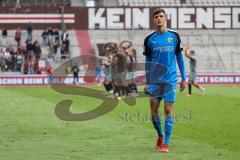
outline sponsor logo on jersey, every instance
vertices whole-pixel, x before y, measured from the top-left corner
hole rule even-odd
[[[173,51],[174,47],[172,46],[164,46],[160,47],[154,48],[154,52],[157,52],[155,51],[160,52],[169,52]]]

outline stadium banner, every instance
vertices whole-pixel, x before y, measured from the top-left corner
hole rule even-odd
[[[54,8],[22,8],[12,11],[12,8],[3,7],[0,11],[0,28],[5,27],[9,29],[16,29],[17,27],[26,28],[29,22],[34,24],[34,29],[45,29],[50,26],[60,28],[63,21],[69,29],[79,29],[86,30],[91,29],[95,30],[108,29],[117,29],[121,30],[132,29],[153,29],[152,16],[153,10],[157,7],[117,7],[79,7],[65,7],[63,17],[58,7]],[[213,7],[208,6],[194,7],[167,7],[161,6],[166,12],[168,20],[167,23],[169,28],[176,29],[240,29],[240,7],[238,6],[233,7],[229,6]]]
[[[47,85],[49,84],[49,80],[47,75],[0,75],[0,86],[42,86]],[[67,76],[57,76],[53,79],[53,83],[56,84],[73,84],[73,76],[71,75]],[[82,74],[79,78],[78,83],[81,84],[86,84],[85,79],[87,78],[89,79],[93,77],[89,76],[90,77],[84,77]]]
[[[48,85],[49,81],[47,75],[0,75],[0,86],[41,86]],[[202,74],[197,76],[196,81],[201,84],[240,84],[240,74],[218,74],[210,75],[212,74],[206,75]],[[56,84],[65,84],[70,85],[68,84],[73,84],[73,78],[72,74],[67,76],[54,76],[53,83]],[[79,77],[79,79],[78,83],[81,84],[88,85],[95,84],[95,76],[84,76],[82,73]],[[141,73],[137,73],[136,76],[136,80],[138,84],[144,84],[144,75]],[[181,79],[179,75],[178,80],[179,82]]]
[[[62,22],[63,19],[64,23],[74,23],[75,21],[75,15],[73,14],[64,14],[63,17],[59,14],[0,14],[0,23],[6,24],[7,23],[27,23],[31,22],[32,23],[43,23],[41,24],[48,23],[58,23],[58,24]]]

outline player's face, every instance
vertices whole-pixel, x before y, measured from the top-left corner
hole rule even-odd
[[[161,13],[154,15],[153,19],[155,27],[156,26],[157,27],[161,27],[166,26],[166,17],[164,13],[163,12],[159,12]]]

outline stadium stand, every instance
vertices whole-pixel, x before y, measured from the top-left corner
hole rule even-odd
[[[197,30],[197,32],[193,30],[179,30],[178,32],[182,39],[182,44],[184,49],[188,44],[188,43],[192,43],[193,46],[196,51],[198,60],[199,72],[208,73],[212,73],[231,72],[231,73],[240,71],[240,54],[239,50],[240,38],[240,30],[210,30],[212,31],[204,30]],[[137,51],[138,62],[144,62],[145,57],[142,55],[143,49],[143,42],[144,38],[147,34],[151,32],[151,30],[102,30],[104,31],[98,30],[92,30],[88,32],[94,44],[102,44],[107,42],[111,42],[118,43],[124,40],[128,40],[132,41]],[[189,66],[187,63],[187,71]]]
[[[0,5],[4,7],[49,7],[62,6],[62,5],[66,6],[70,6],[71,4],[71,0],[20,0],[18,4],[17,0],[1,0]],[[16,5],[20,5],[18,6]]]
[[[53,46],[44,45],[44,40],[43,42],[42,34],[43,30],[34,30],[33,33],[33,41],[31,42],[39,42],[41,48],[41,52],[40,61],[44,61],[46,65],[50,63],[53,67],[54,68],[60,65],[65,61],[71,58],[73,58],[80,55],[82,53],[81,52],[75,30],[69,30],[68,32],[70,44],[69,53],[67,53],[66,58],[67,59],[62,59],[61,56],[61,47],[59,46],[57,50],[57,53],[53,53]],[[14,60],[14,57],[13,53],[14,54],[18,52],[17,45],[17,44],[14,39],[16,30],[8,30],[8,47],[1,47],[0,51],[1,69],[3,71],[20,71],[11,66],[15,66],[17,65],[15,64],[9,63],[8,59],[12,61],[11,57],[12,56]],[[25,42],[27,38],[27,34],[26,30],[21,30],[22,34],[21,41],[21,48],[26,48]],[[7,57],[5,59],[4,56],[4,51],[6,50],[10,50],[11,52],[10,51],[11,56]],[[22,56],[22,66],[25,61],[26,63],[26,58],[23,58],[25,53],[21,53]],[[0,44],[2,44],[2,38],[0,38]],[[60,44],[62,44],[61,40],[60,39]],[[16,63],[17,63],[17,61],[13,60]],[[60,35],[62,34],[60,31]],[[3,65],[8,65],[6,66]]]
[[[240,5],[240,1],[238,0],[118,0],[118,4],[121,6],[227,6],[225,5],[232,6],[238,6]]]
[[[196,51],[198,59],[199,72],[210,73],[231,72],[240,72],[240,54],[239,50],[240,42],[240,31],[237,29],[228,30],[214,29],[209,30],[205,29],[199,29],[195,30],[183,29],[178,31],[182,39],[183,48],[187,46],[188,43],[191,43]],[[68,31],[70,43],[70,50],[67,58],[71,58],[82,55],[92,54],[99,55],[99,48],[96,46],[102,46],[101,44],[112,42],[119,44],[121,41],[126,40],[132,41],[137,53],[138,62],[144,62],[144,56],[142,55],[143,49],[143,41],[146,35],[152,31],[150,30],[84,30],[74,30],[72,29]],[[147,6],[240,6],[240,0],[163,0],[100,0],[98,1],[94,1],[94,6]],[[64,5],[71,6],[87,6],[87,0],[21,0],[20,5],[24,7],[33,6],[47,6],[47,7]],[[33,35],[33,40],[40,42],[42,51],[41,59],[46,60],[49,58],[49,51],[51,48],[43,46],[41,34],[42,34],[43,30],[34,30]],[[15,30],[8,30],[8,42],[10,46],[16,47],[16,44],[14,40]],[[16,0],[2,0],[0,3],[1,6],[10,7],[16,7]],[[56,66],[62,63],[59,53],[57,54],[54,62]],[[26,30],[22,30],[23,44],[27,38]],[[0,40],[0,44],[2,44],[2,37]]]

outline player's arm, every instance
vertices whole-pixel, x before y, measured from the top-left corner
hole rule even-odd
[[[192,58],[190,52],[191,47],[192,47],[190,43],[187,48],[185,50],[185,56],[190,59]]]
[[[144,41],[144,50],[143,55],[147,56],[145,58],[145,77],[146,83],[144,88],[144,92],[146,89],[146,85],[150,84],[150,69],[151,65],[150,67],[151,61],[151,50],[148,43],[148,39],[147,37]]]
[[[178,35],[178,39],[177,37],[178,41],[176,46],[176,50],[175,53],[178,66],[180,71],[181,77],[180,87],[180,91],[183,91],[185,88],[185,84],[186,78],[185,69],[184,60],[181,52],[181,48],[180,45],[181,41]]]
[[[185,56],[190,59],[191,59],[190,53],[190,49],[188,48],[186,48],[185,51]]]

